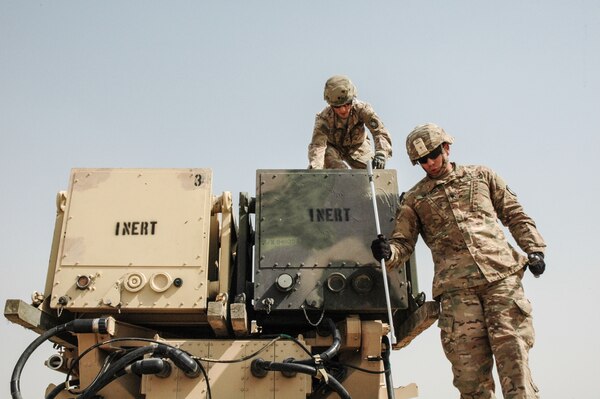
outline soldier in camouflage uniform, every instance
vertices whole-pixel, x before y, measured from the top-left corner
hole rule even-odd
[[[312,139],[308,148],[309,168],[314,169],[332,168],[337,169],[357,168],[362,169],[366,168],[366,163],[372,160],[373,167],[377,169],[384,169],[386,161],[392,154],[392,145],[389,133],[371,105],[356,99],[357,89],[346,76],[335,75],[326,81],[324,92],[324,98],[329,105],[316,116]],[[375,148],[374,154],[369,136],[365,130],[366,125],[373,137]]]
[[[460,166],[449,162],[449,151],[454,139],[434,123],[417,126],[408,136],[406,143],[408,154],[413,164],[419,163],[428,175],[404,195],[399,208],[393,233],[389,240],[382,236],[372,242],[373,255],[378,260],[385,259],[387,268],[400,267],[413,252],[419,233],[431,250],[435,268],[432,293],[435,299],[441,302],[441,313],[439,321],[443,349],[452,366],[455,385],[461,393],[461,399],[487,399],[496,397],[492,369],[495,357],[504,399],[539,398],[538,390],[532,379],[528,363],[528,352],[535,342],[530,303],[524,294],[521,281],[526,266],[537,277],[545,271],[544,254],[545,244],[532,219],[526,215],[516,196],[496,173],[484,166]],[[498,220],[507,227],[518,245],[528,256],[521,255],[506,240]]]

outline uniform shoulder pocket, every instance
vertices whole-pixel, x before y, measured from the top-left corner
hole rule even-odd
[[[452,316],[440,316],[438,320],[438,327],[442,330],[447,333],[451,333],[453,331],[454,319]]]

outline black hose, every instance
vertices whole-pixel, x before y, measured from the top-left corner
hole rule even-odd
[[[170,364],[165,360],[157,358],[151,358],[145,359],[138,360],[130,364],[125,367],[115,371],[107,383],[100,387],[95,387],[94,394],[111,382],[127,374],[134,374],[138,376],[152,374],[164,378],[170,374],[171,370]],[[89,393],[85,394],[89,396]]]
[[[266,361],[260,358],[254,360],[257,367],[265,370],[272,371],[293,372],[297,372],[313,376],[317,375],[316,367],[308,365],[295,363],[296,362],[289,362],[283,363]]]
[[[270,371],[297,372],[310,375],[314,377],[320,373],[317,367],[303,364],[299,364],[292,362],[287,362],[283,363],[266,361],[260,358],[253,361],[254,365],[259,368]],[[341,399],[352,399],[348,392],[338,380],[325,371],[326,378],[324,376],[325,383],[335,392],[339,395]]]
[[[332,319],[328,318],[325,320],[334,336],[332,345],[325,351],[319,355],[322,360],[325,361],[331,360],[337,353],[339,351],[341,344],[341,335],[335,324]]]
[[[45,399],[53,399],[61,392],[66,389],[67,383],[67,382],[63,381],[62,383],[58,385],[50,392],[45,396]],[[73,380],[68,381],[69,386],[75,386],[79,384],[79,380],[75,379]]]
[[[212,395],[209,378],[207,373],[205,369],[200,362],[199,364],[201,372],[203,375],[206,383],[207,391],[207,399],[212,399]]]
[[[319,367],[323,367],[322,363],[327,362],[336,356],[341,346],[341,335],[332,319],[326,318],[326,322],[333,335],[333,341],[331,346],[313,359],[287,362],[274,362],[266,361],[260,358],[253,361],[253,367],[270,371],[295,372],[316,376],[320,373]],[[326,371],[324,371],[324,380],[327,386],[328,386],[339,395],[341,399],[351,399],[350,395],[339,381]],[[315,358],[320,358],[318,366]]]
[[[392,379],[391,371],[390,354],[391,348],[389,339],[387,335],[382,337],[383,344],[385,345],[386,349],[382,352],[382,356],[385,373],[386,388],[388,397],[388,399],[395,399],[395,394]]]
[[[331,346],[326,350],[319,355],[320,359],[325,362],[331,360],[338,352],[341,346],[341,342],[342,338],[340,333],[332,319],[328,318],[325,321],[333,335],[333,341]],[[312,358],[308,359],[294,361],[294,363],[301,364],[315,365],[315,360],[316,359]]]
[[[163,378],[167,377],[171,373],[171,368],[170,364],[162,359],[156,358],[146,359],[138,360],[128,365],[113,372],[107,370],[107,372],[102,375],[103,379],[98,383],[94,384],[93,390],[90,390],[91,386],[85,389],[87,390],[78,398],[86,398],[96,394],[100,390],[113,381],[127,374],[134,374],[140,376],[146,374],[153,374]]]
[[[15,365],[11,378],[10,386],[11,390],[11,395],[13,399],[23,399],[20,390],[20,377],[25,364],[37,347],[51,337],[67,329],[66,324],[62,324],[47,331],[35,339],[23,352]]]
[[[39,345],[53,336],[65,331],[80,333],[85,333],[96,332],[107,333],[108,319],[104,318],[98,319],[80,319],[71,321],[54,327],[44,333],[37,338],[25,349],[15,365],[11,378],[10,386],[11,390],[11,395],[13,399],[22,399],[20,388],[20,378],[24,366],[31,355]]]
[[[181,350],[167,345],[152,343],[150,345],[138,348],[128,353],[111,365],[95,382],[85,389],[78,399],[86,399],[90,398],[107,385],[113,381],[126,373],[125,368],[128,367],[139,358],[147,354],[156,354],[167,357],[190,378],[198,377],[202,371],[200,365],[190,356],[185,352]]]
[[[117,378],[124,374],[124,372],[120,374],[126,366],[148,353],[152,353],[158,344],[151,344],[151,345],[140,347],[128,353],[116,361],[93,383],[85,389],[77,399],[86,399],[90,398],[94,395],[101,389]]]
[[[339,395],[341,399],[352,399],[348,392],[347,391],[339,381],[329,374],[328,377],[326,384],[335,392]]]
[[[126,372],[140,376],[143,375],[155,375],[161,378],[165,378],[169,376],[171,372],[171,367],[169,362],[159,358],[151,358],[139,360],[128,366],[125,369]]]
[[[306,399],[322,399],[328,397],[331,390],[324,381],[320,381],[320,383],[314,387],[312,393]],[[347,375],[347,370],[344,365],[340,368],[332,368],[330,362],[328,365],[328,373],[332,376],[338,381],[342,383],[345,379]]]
[[[175,365],[182,370],[187,377],[191,378],[195,378],[199,376],[201,372],[199,363],[190,356],[185,352],[179,349],[170,346],[164,345],[159,345],[154,353],[167,357],[172,360]]]

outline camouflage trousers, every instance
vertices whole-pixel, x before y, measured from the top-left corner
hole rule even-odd
[[[525,296],[521,282],[523,270],[499,281],[472,288],[445,293],[441,297],[441,312],[438,324],[441,330],[441,339],[444,352],[452,364],[454,378],[453,383],[460,392],[460,399],[495,399],[495,386],[492,374],[493,363],[495,359],[504,399],[530,399],[539,398],[538,390],[532,379],[528,363],[528,353],[534,342],[534,332],[531,313],[531,304]]]
[[[366,163],[363,162],[362,159],[368,159],[372,158],[373,154],[354,154],[361,159],[359,160],[347,155],[345,156],[336,148],[330,145],[328,145],[325,152],[324,161],[324,169],[348,169],[348,166],[353,169],[366,169]]]

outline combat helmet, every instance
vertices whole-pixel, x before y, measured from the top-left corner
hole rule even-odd
[[[357,89],[347,76],[340,75],[335,75],[328,79],[325,84],[324,93],[324,97],[325,101],[332,106],[340,106],[350,102],[357,96]]]
[[[452,144],[454,140],[452,136],[448,135],[442,128],[432,123],[426,123],[415,127],[407,137],[406,142],[406,147],[409,158],[414,166],[416,164],[418,159],[428,154],[434,150],[440,145],[444,143]]]

